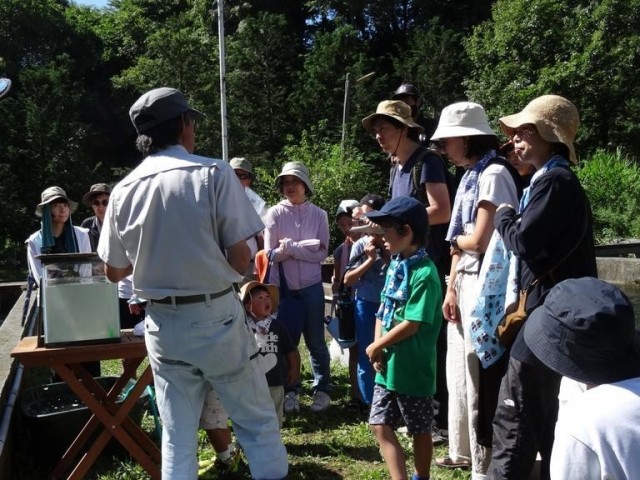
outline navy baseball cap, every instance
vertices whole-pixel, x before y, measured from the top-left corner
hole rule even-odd
[[[408,197],[398,197],[384,204],[380,210],[365,213],[365,216],[377,224],[387,219],[392,219],[404,224],[408,224],[414,232],[419,232],[428,231],[429,223],[427,212],[423,204],[414,198]]]
[[[188,112],[197,121],[205,116],[201,111],[191,108],[188,104],[183,94],[177,89],[166,87],[162,87],[148,91],[144,94],[134,103],[129,112],[130,118],[138,133],[142,133],[154,127]]]
[[[531,313],[524,326],[524,340],[527,346],[542,363],[559,374],[583,382],[596,385],[616,382],[640,376],[640,337],[636,331],[634,309],[626,295],[616,286],[592,277],[564,280],[550,290],[543,304]]]

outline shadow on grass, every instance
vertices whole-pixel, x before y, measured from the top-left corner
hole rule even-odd
[[[344,478],[342,475],[314,462],[306,462],[302,461],[295,464],[290,465],[288,480],[310,479],[319,480],[340,480]]]
[[[302,445],[286,445],[287,451],[290,457],[316,457],[321,458],[342,456],[355,461],[361,461],[372,462],[381,460],[379,449],[373,446],[350,446],[325,444],[311,443]]]

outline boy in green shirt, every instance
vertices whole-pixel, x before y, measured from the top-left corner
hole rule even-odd
[[[367,354],[377,373],[369,424],[377,439],[393,480],[406,480],[407,476],[405,456],[394,430],[403,422],[413,439],[415,469],[411,480],[429,480],[433,447],[431,433],[433,414],[432,402],[436,383],[436,344],[442,320],[439,310],[442,303],[441,287],[436,267],[424,250],[429,227],[427,214],[421,202],[409,197],[401,197],[389,201],[380,211],[367,213],[367,217],[384,229],[385,246],[394,257],[388,269],[384,288],[381,295],[381,305],[376,317],[375,341],[366,348]]]

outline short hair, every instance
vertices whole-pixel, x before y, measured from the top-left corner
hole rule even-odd
[[[178,139],[184,127],[184,124],[189,124],[192,120],[189,115],[181,114],[181,115],[153,127],[138,135],[136,142],[136,147],[145,157],[151,154],[156,153],[170,146],[178,144]]]
[[[499,150],[499,142],[497,136],[493,135],[473,135],[466,137],[466,150],[465,155],[468,159],[475,156],[482,157],[490,150]]]
[[[383,228],[394,228],[399,235],[405,235],[405,224],[401,221],[392,217],[383,217],[375,221]],[[413,237],[411,244],[419,247],[427,245],[429,231],[429,227],[424,229],[416,230],[412,225],[408,225],[412,227]]]

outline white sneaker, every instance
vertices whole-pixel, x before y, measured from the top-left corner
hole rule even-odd
[[[329,408],[330,404],[330,399],[329,395],[325,392],[321,391],[316,391],[313,396],[313,402],[310,409],[314,412],[320,412],[324,411]]]
[[[284,400],[283,409],[285,413],[299,412],[299,402],[298,395],[295,391],[290,391],[285,394]]]

